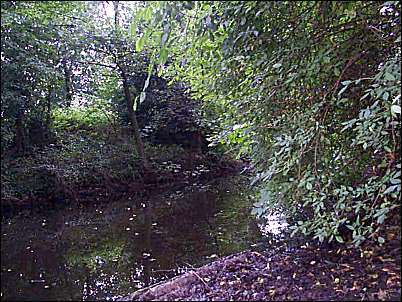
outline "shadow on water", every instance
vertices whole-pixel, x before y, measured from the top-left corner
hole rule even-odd
[[[247,181],[238,177],[223,180],[213,185],[196,184],[181,191],[172,191],[154,195],[143,200],[133,198],[90,206],[50,211],[46,213],[26,213],[2,222],[1,251],[1,300],[116,300],[138,289],[164,280],[225,255],[266,244],[270,241],[269,230],[261,230],[249,212],[255,199],[252,191],[246,186]]]

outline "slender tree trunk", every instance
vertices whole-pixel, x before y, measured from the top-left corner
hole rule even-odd
[[[115,23],[115,28],[116,32],[118,30],[119,20],[119,1],[113,1],[115,16],[114,15],[115,19],[114,21]]]
[[[134,136],[136,148],[143,168],[148,171],[149,166],[144,149],[143,143],[141,138],[138,124],[137,120],[136,115],[133,108],[134,103],[129,89],[128,81],[126,75],[122,69],[120,69],[122,75],[123,81],[123,86],[126,102],[129,117],[132,129]]]
[[[70,107],[72,102],[73,95],[72,94],[71,75],[70,71],[68,68],[67,63],[64,59],[63,61],[64,77],[65,81],[66,97],[66,103],[67,107]]]
[[[46,100],[46,130],[48,130],[50,126],[51,114],[51,103],[52,89],[50,86],[49,88]]]
[[[143,143],[141,138],[138,124],[137,120],[136,115],[133,108],[134,102],[129,89],[129,85],[127,75],[123,67],[119,63],[117,58],[115,55],[116,64],[120,72],[121,76],[123,80],[123,86],[127,108],[131,126],[134,135],[135,145],[137,152],[141,162],[141,165],[144,171],[149,171],[149,165],[144,149]],[[115,32],[117,38],[119,35],[119,1],[113,1],[114,6],[115,18]]]
[[[24,109],[20,108],[17,114],[17,116],[15,122],[15,134],[14,141],[16,153],[19,154],[23,153],[24,149],[24,145],[23,116],[23,110]]]

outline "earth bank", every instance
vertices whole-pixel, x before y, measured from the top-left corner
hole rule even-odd
[[[377,300],[400,301],[401,296],[400,275],[400,239],[394,239],[383,249],[372,248],[367,245],[359,250],[330,246],[305,245],[289,248],[284,245],[276,249],[257,252],[249,250],[222,258],[180,276],[174,278],[169,281],[140,290],[124,298],[125,301],[206,301],[241,301],[302,300],[321,301],[336,300],[340,301],[351,300]]]

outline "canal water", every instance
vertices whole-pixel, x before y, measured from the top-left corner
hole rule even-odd
[[[23,213],[10,219],[3,219],[1,230],[1,299],[34,301],[39,300],[116,300],[145,286],[159,282],[185,272],[190,269],[212,261],[222,256],[259,246],[267,246],[280,232],[281,224],[274,216],[271,230],[269,226],[262,228],[250,213],[253,204],[256,200],[255,192],[248,188],[248,180],[241,177],[223,179],[210,185],[194,184],[181,191],[171,191],[152,195],[147,198],[130,198],[85,206],[74,206],[38,213]]]

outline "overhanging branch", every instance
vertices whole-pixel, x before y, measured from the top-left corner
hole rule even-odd
[[[118,67],[115,65],[111,65],[97,62],[89,61],[76,61],[77,63],[84,64],[94,65],[101,66],[113,69],[115,69]]]

